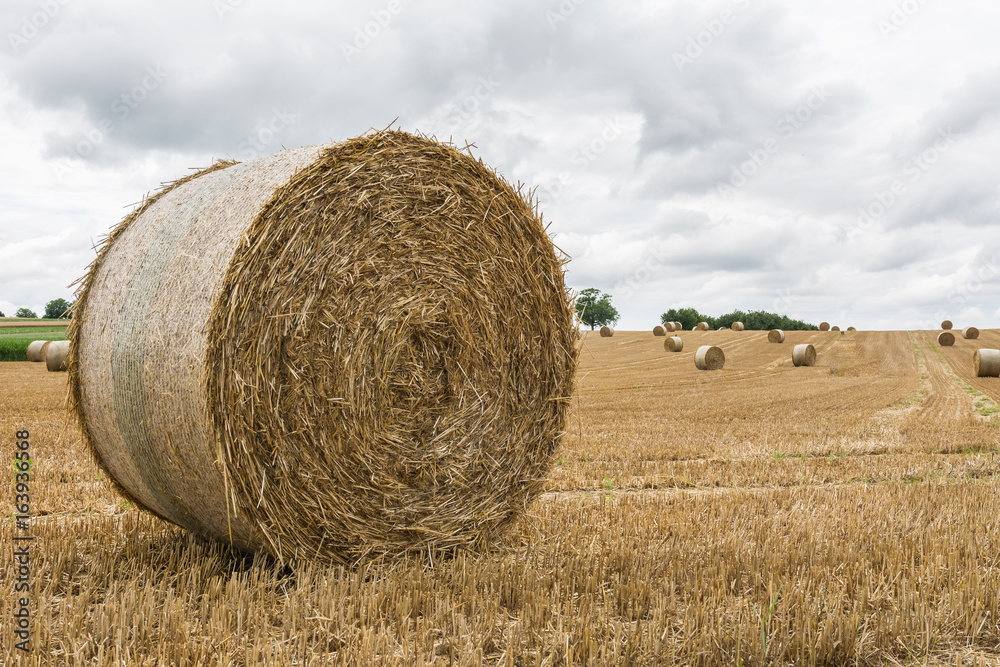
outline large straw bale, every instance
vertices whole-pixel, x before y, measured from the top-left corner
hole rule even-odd
[[[669,352],[679,352],[683,350],[683,341],[680,337],[672,336],[665,339],[664,345],[664,349]]]
[[[602,326],[600,330],[600,337],[613,337],[614,333],[613,329],[607,326]]]
[[[822,322],[819,326],[819,330],[822,331],[829,331],[830,329],[830,324],[827,322]]]
[[[785,339],[785,334],[783,330],[778,329],[774,329],[768,332],[768,341],[771,343],[783,343]]]
[[[849,326],[845,331],[852,332],[856,331],[856,328],[852,326]]]
[[[950,330],[953,328],[953,324],[951,320],[944,320],[941,324],[941,329],[946,330]]]
[[[708,331],[710,327],[708,323],[703,321],[697,324],[696,329],[700,331]]]
[[[695,358],[695,366],[700,370],[718,370],[724,368],[725,359],[725,355],[722,349],[716,346],[702,346],[696,351]]]
[[[816,359],[816,352],[813,344],[800,344],[793,347],[792,358],[794,366],[814,366]]]
[[[973,356],[974,372],[977,377],[1000,377],[1000,350],[983,348],[976,350]]]
[[[653,336],[665,336],[666,332],[665,328],[661,325],[658,325],[653,328]]]
[[[978,339],[980,331],[974,326],[970,326],[966,327],[962,330],[963,337],[966,339]]]
[[[664,328],[665,332],[669,333],[674,331],[674,327],[673,322],[666,322],[662,325]]]
[[[939,333],[937,339],[938,345],[943,346],[953,346],[956,340],[954,334],[947,330]]]
[[[559,257],[531,203],[479,160],[432,140],[396,131],[381,131],[337,144],[288,150],[240,164],[226,161],[174,183],[146,201],[114,230],[82,284],[69,332],[71,393],[84,435],[102,467],[126,496],[162,518],[247,550],[265,549],[284,560],[295,558],[347,563],[375,556],[491,545],[541,491],[565,426],[577,355],[571,306]]]
[[[53,341],[50,345],[46,346],[45,357],[47,370],[53,372],[67,371],[67,363],[71,345],[69,340],[63,340],[61,341]]]
[[[841,330],[839,326],[834,326],[829,330],[834,331],[839,331]]]
[[[731,328],[734,331],[743,331],[744,329],[744,324],[741,322],[737,321],[732,323]]]
[[[29,361],[34,362],[43,362],[46,358],[46,353],[51,341],[36,340],[30,343],[26,350],[26,356]]]

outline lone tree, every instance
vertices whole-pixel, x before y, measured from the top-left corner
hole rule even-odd
[[[48,319],[63,319],[71,316],[66,313],[73,304],[61,298],[57,298],[47,303],[45,309],[44,317]]]
[[[21,307],[15,314],[15,317],[20,318],[37,318],[36,313],[25,307]]]
[[[589,288],[582,291],[576,300],[575,309],[580,319],[593,330],[594,328],[616,323],[620,316],[618,312],[611,303],[611,296],[595,288]]]

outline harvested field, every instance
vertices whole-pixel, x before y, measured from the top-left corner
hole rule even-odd
[[[905,665],[997,664],[1000,653],[1000,462],[1000,379],[973,377],[972,352],[980,348],[1000,348],[1000,330],[982,330],[979,341],[958,338],[950,348],[936,345],[937,332],[858,332],[851,336],[815,331],[786,331],[786,345],[767,344],[767,332],[686,331],[684,352],[669,355],[649,332],[584,333],[571,419],[545,492],[507,537],[505,548],[489,553],[431,553],[351,568],[299,564],[284,570],[267,558],[245,559],[137,510],[117,496],[91,459],[64,405],[67,376],[26,361],[0,364],[0,424],[8,457],[16,428],[32,431],[32,605],[35,658],[50,664],[183,664],[728,665],[732,664]],[[693,353],[702,345],[719,345],[726,354],[726,368],[706,374],[693,367]],[[0,534],[3,568],[9,568],[15,531],[9,507]],[[805,342],[816,346],[816,366],[794,368],[788,351]],[[9,633],[0,642],[0,664],[17,664]],[[0,601],[8,620],[14,593],[6,583]]]

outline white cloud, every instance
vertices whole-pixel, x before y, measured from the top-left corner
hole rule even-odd
[[[893,17],[895,2],[783,3],[772,0],[630,5],[585,2],[564,13],[557,2],[467,3],[424,2],[302,3],[227,2],[232,11],[216,12],[213,3],[192,0],[152,6],[93,0],[65,3],[16,54],[8,38],[0,47],[0,179],[0,310],[66,296],[93,256],[92,246],[143,194],[214,159],[350,137],[398,118],[401,127],[475,143],[479,154],[509,179],[536,187],[556,242],[575,258],[568,266],[571,286],[610,289],[623,315],[619,328],[647,329],[667,307],[693,306],[713,315],[735,308],[781,310],[810,321],[835,318],[858,328],[921,326],[945,313],[997,327],[1000,316],[1000,276],[985,270],[1000,249],[1000,198],[993,159],[1000,149],[1000,66],[992,43],[1000,6],[921,3],[919,12]],[[15,0],[0,9],[0,33],[20,35],[39,7],[33,0]],[[944,130],[955,140],[930,161],[927,152]],[[692,58],[679,67],[676,54]]]

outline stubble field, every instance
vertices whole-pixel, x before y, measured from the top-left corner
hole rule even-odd
[[[429,554],[419,559],[364,564],[352,569],[299,564],[285,569],[264,558],[244,559],[122,503],[93,464],[64,408],[67,376],[27,362],[0,363],[0,429],[6,460],[13,458],[15,429],[30,429],[32,446],[31,654],[15,650],[13,632],[14,471],[9,466],[0,551],[2,664],[136,665],[381,664],[531,665],[1000,664],[1000,505],[998,501],[1000,380],[972,378],[972,350],[1000,346],[1000,331],[939,349],[931,332],[788,332],[785,344],[768,344],[765,332],[683,332],[684,352],[668,354],[649,332],[585,336],[569,427],[545,493],[497,550],[487,554]],[[709,342],[726,350],[726,369],[702,373],[693,367],[694,350]],[[820,353],[815,367],[792,367],[792,345],[811,341]]]

